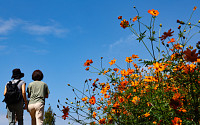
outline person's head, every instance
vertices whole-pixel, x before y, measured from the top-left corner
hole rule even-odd
[[[41,81],[43,78],[43,73],[39,70],[35,70],[32,75],[32,80],[37,81]]]
[[[20,78],[24,77],[24,73],[21,73],[21,70],[18,68],[14,69],[13,68],[12,75],[11,79],[22,79]]]

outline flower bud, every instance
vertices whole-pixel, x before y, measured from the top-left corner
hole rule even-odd
[[[161,27],[162,27],[162,24],[158,25]]]
[[[189,25],[191,25],[190,21],[188,24]]]

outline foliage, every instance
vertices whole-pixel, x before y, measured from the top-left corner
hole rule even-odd
[[[50,105],[49,106],[49,107],[47,111],[46,110],[44,115],[45,117],[43,124],[46,125],[55,125],[55,113],[53,113],[53,112]]]
[[[200,118],[199,110],[200,106],[200,79],[199,81],[200,73],[200,41],[196,43],[196,48],[191,46],[187,47],[186,46],[193,36],[200,32],[192,32],[192,29],[196,28],[199,30],[199,20],[196,24],[190,23],[192,15],[196,9],[195,6],[189,20],[186,23],[177,19],[178,27],[177,39],[174,35],[175,31],[171,29],[161,35],[162,24],[159,24],[160,28],[158,34],[155,30],[155,21],[159,13],[158,11],[153,9],[147,12],[152,15],[151,18],[150,25],[147,25],[142,22],[138,11],[135,6],[137,14],[130,22],[120,16],[117,18],[121,21],[120,26],[123,28],[129,28],[137,38],[138,41],[143,43],[153,60],[149,61],[139,59],[138,61],[142,62],[145,66],[139,66],[137,60],[139,57],[133,54],[133,55],[126,58],[127,66],[126,68],[120,68],[116,63],[116,59],[111,60],[110,64],[110,68],[107,69],[102,67],[102,62],[103,58],[101,58],[101,69],[92,66],[93,60],[87,60],[83,66],[87,66],[86,70],[91,72],[93,70],[97,71],[99,75],[105,76],[108,80],[105,82],[100,82],[99,78],[95,79],[96,80],[89,79],[85,81],[83,91],[77,89],[69,84],[76,96],[74,101],[66,100],[67,107],[63,106],[59,101],[59,105],[62,105],[63,119],[67,118],[81,124],[159,124],[171,124],[175,125],[184,124],[199,124]],[[136,31],[134,26],[137,20],[139,29]],[[151,45],[150,48],[146,44],[149,39]],[[76,118],[73,113],[77,115]],[[166,51],[162,50],[163,47]]]

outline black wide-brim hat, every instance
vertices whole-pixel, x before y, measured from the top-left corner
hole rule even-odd
[[[24,73],[21,73],[21,70],[17,68],[18,69],[15,69],[11,72],[13,73],[11,78],[20,78],[24,77]]]

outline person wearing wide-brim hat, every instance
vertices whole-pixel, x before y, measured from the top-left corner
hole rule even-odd
[[[23,116],[24,102],[25,104],[25,109],[27,109],[27,105],[26,92],[26,85],[25,81],[24,81],[20,79],[24,77],[24,72],[23,74],[19,68],[15,68],[17,69],[13,69],[11,78],[12,80],[6,84],[4,92],[4,96],[6,95],[7,91],[7,84],[11,82],[13,84],[17,83],[18,81],[18,85],[17,86],[20,91],[21,91],[22,95],[23,98],[18,102],[14,104],[7,104],[7,113],[8,117],[9,125],[15,125],[16,120],[15,117],[16,115],[17,117],[18,125],[23,125]]]

